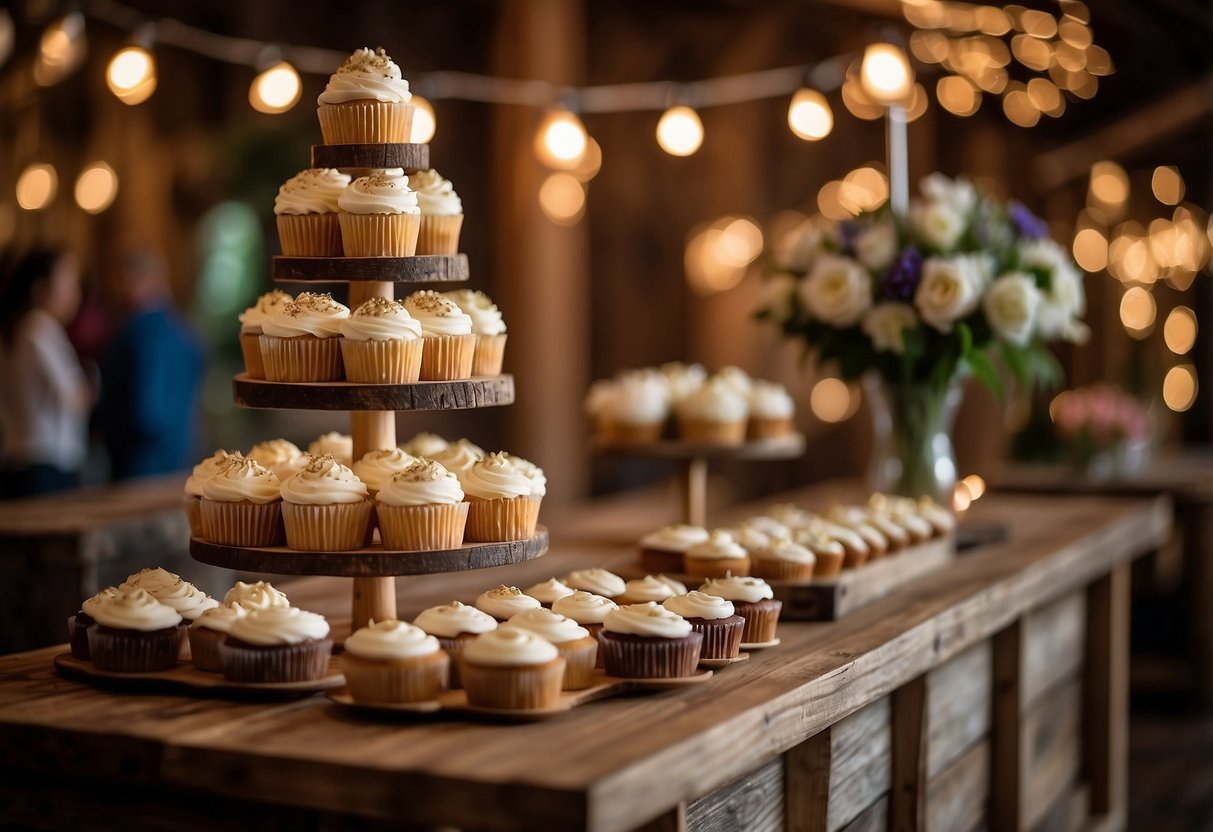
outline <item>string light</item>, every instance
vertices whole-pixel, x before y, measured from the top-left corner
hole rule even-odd
[[[436,115],[433,106],[429,100],[419,95],[413,95],[410,102],[414,109],[410,138],[411,143],[425,144],[431,141],[436,132]]]
[[[909,98],[913,90],[914,75],[904,52],[894,44],[882,42],[868,45],[863,56],[860,73],[862,87],[868,98],[876,103],[888,106],[903,103]]]
[[[796,136],[806,141],[816,141],[827,137],[832,130],[834,123],[833,113],[824,95],[816,90],[808,88],[802,88],[795,93],[790,103],[787,116],[789,127]]]
[[[85,33],[85,21],[81,12],[72,12],[49,26],[40,37],[38,58],[35,62],[33,74],[36,83],[42,86],[50,86],[57,83],[73,71],[82,61],[86,52]]]
[[[107,70],[107,83],[112,93],[124,103],[134,106],[147,100],[155,91],[157,84],[156,66],[152,54],[142,46],[132,45],[119,50],[110,61]]]
[[[118,179],[114,170],[105,161],[97,161],[85,168],[77,178],[74,191],[75,201],[80,208],[90,214],[100,214],[111,206],[117,194],[118,186]]]
[[[697,227],[689,236],[684,255],[684,266],[689,285],[699,294],[708,295],[728,290],[738,285],[745,276],[748,266],[756,260],[762,252],[764,236],[756,222],[751,217],[737,216],[724,216],[710,224]]]
[[[1178,169],[1173,166],[1158,166],[1153,173],[1151,183],[1152,191],[1156,199],[1164,205],[1177,205],[1182,201],[1185,191],[1185,183]]]
[[[586,183],[595,177],[600,171],[603,159],[601,147],[591,135],[588,140],[585,154],[580,164],[571,171],[572,175],[582,183]]]
[[[1108,266],[1108,242],[1102,231],[1096,228],[1088,227],[1079,230],[1075,236],[1072,250],[1076,261],[1082,269],[1088,272],[1100,272]]]
[[[1197,376],[1193,365],[1188,364],[1172,367],[1167,373],[1163,382],[1163,399],[1168,408],[1176,412],[1183,412],[1190,409],[1196,398],[1198,390]]]
[[[1198,325],[1195,313],[1189,308],[1185,306],[1178,306],[1169,313],[1165,322],[1163,332],[1165,342],[1169,350],[1177,355],[1182,355],[1187,353],[1193,348],[1198,331]]]
[[[270,114],[279,114],[288,111],[296,105],[301,98],[302,84],[299,74],[291,64],[285,61],[279,61],[256,76],[250,86],[249,99],[251,106],[259,112]]]
[[[1131,336],[1137,339],[1141,339],[1148,335],[1154,324],[1156,312],[1156,305],[1153,295],[1143,287],[1135,286],[1128,289],[1123,296],[1120,305],[1120,318],[1122,323]]]
[[[23,170],[16,183],[16,197],[19,207],[29,211],[37,211],[45,209],[53,202],[57,190],[58,178],[55,168],[50,163],[32,163]]]
[[[656,129],[656,135],[659,146],[670,155],[683,157],[692,155],[701,147],[704,137],[703,125],[696,111],[687,105],[675,105],[664,112],[658,122]]]
[[[541,186],[538,197],[541,210],[549,220],[556,224],[570,226],[578,223],[585,213],[586,196],[584,186],[570,173],[558,172],[549,175]]]
[[[558,170],[574,170],[583,160],[587,150],[588,138],[586,131],[580,119],[572,112],[563,108],[557,108],[548,111],[540,125],[535,142],[535,151],[541,162],[551,168]]]
[[[858,405],[858,397],[853,395],[847,384],[838,378],[827,377],[818,381],[813,387],[810,394],[810,407],[814,415],[823,422],[834,423],[843,421],[853,414]]]

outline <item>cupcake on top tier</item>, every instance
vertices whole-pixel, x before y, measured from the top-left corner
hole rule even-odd
[[[444,297],[454,302],[472,321],[472,331],[476,338],[471,375],[477,377],[491,377],[499,375],[502,370],[505,344],[507,339],[506,326],[500,311],[490,298],[481,291],[464,289],[445,293]]]
[[[597,639],[590,635],[589,631],[571,619],[545,608],[540,608],[518,613],[511,617],[505,626],[520,628],[536,634],[554,645],[566,663],[562,686],[564,690],[581,690],[590,686],[597,655]]]
[[[502,623],[520,612],[541,608],[541,603],[536,599],[524,594],[519,588],[502,584],[495,588],[482,593],[476,600],[475,605],[478,609],[492,616]]]
[[[399,384],[416,382],[419,378],[422,355],[421,326],[409,313],[402,303],[382,297],[374,297],[361,304],[340,325],[342,336],[341,346],[346,378],[352,382],[375,384]]]
[[[420,212],[416,193],[409,188],[408,179],[401,168],[391,168],[378,171],[354,180],[342,193],[338,201],[339,216],[344,253],[348,257],[408,257],[415,255],[420,221]]]
[[[274,546],[282,541],[281,484],[274,474],[253,459],[232,457],[221,470],[205,482],[200,506],[204,539],[224,545],[258,547]]]
[[[461,673],[469,704],[476,707],[504,710],[525,710],[551,708],[557,703],[563,683],[566,662],[555,645],[535,633],[515,627],[504,626],[478,637],[467,645],[459,659]]]
[[[192,471],[185,484],[185,501],[191,536],[198,538],[203,537],[200,505],[205,482],[221,470],[230,458],[240,456],[240,452],[230,452],[220,449],[212,455],[193,467]]]
[[[439,453],[450,445],[443,437],[427,432],[419,432],[410,439],[400,445],[402,450],[416,457],[424,457],[433,459]]]
[[[382,48],[374,50],[363,48],[357,50],[340,65],[331,77],[317,101],[317,112],[325,144],[404,143],[409,141],[413,117],[409,86],[398,67]]]
[[[332,431],[321,435],[311,442],[308,447],[308,453],[314,457],[326,455],[331,456],[343,465],[352,466],[353,444],[351,435]]]
[[[794,402],[784,386],[771,382],[758,380],[754,382],[748,394],[749,416],[747,431],[748,438],[757,440],[783,438],[791,435],[795,432],[794,419],[795,407]]]
[[[391,550],[441,550],[458,548],[462,544],[469,505],[456,477],[436,461],[420,459],[382,482],[376,496],[376,511],[384,548]]]
[[[262,324],[263,333],[259,341],[266,378],[271,381],[286,382],[339,381],[344,373],[340,347],[340,323],[349,316],[350,310],[327,294],[305,292],[279,309]]]
[[[423,349],[420,380],[455,380],[471,377],[477,336],[473,335],[472,319],[451,300],[432,290],[423,290],[409,295],[403,302],[410,313],[422,325]]]
[[[256,443],[246,455],[274,473],[281,482],[297,471],[302,465],[301,459],[306,456],[302,450],[293,443],[281,438]]]
[[[469,541],[484,542],[523,540],[534,536],[542,498],[532,478],[522,473],[502,453],[493,453],[475,463],[465,471],[460,481],[470,503],[466,535]]]
[[[281,486],[283,519],[288,547],[309,551],[348,551],[364,545],[373,506],[366,487],[351,470],[327,454],[314,459]]]
[[[441,648],[437,639],[414,625],[389,618],[358,629],[346,639],[340,662],[352,698],[359,703],[405,703],[432,700],[448,685],[450,658]]]
[[[448,604],[426,609],[415,618],[414,624],[427,633],[436,637],[441,647],[452,659],[450,670],[449,687],[454,690],[462,687],[457,658],[467,644],[479,635],[497,628],[497,619],[475,607],[454,601]]]
[[[368,451],[350,466],[353,472],[366,486],[370,494],[373,498],[389,478],[417,462],[417,458],[398,448]]]
[[[292,607],[267,607],[236,618],[231,624],[228,635],[221,643],[219,649],[222,673],[228,680],[249,683],[279,683],[307,681],[322,678],[327,672],[332,649],[329,625],[323,616]]]
[[[246,375],[253,379],[261,379],[265,378],[259,338],[263,332],[263,323],[295,299],[291,295],[279,289],[274,289],[269,292],[262,294],[254,304],[239,314],[238,318],[241,325],[239,338]]]
[[[341,229],[338,217],[338,199],[351,181],[350,176],[332,168],[314,168],[301,171],[281,186],[275,199],[274,208],[278,233],[283,255],[303,257],[340,257],[343,253]]]
[[[611,676],[626,678],[677,678],[694,674],[701,656],[702,634],[693,630],[691,623],[681,616],[653,602],[620,607],[606,615],[603,629],[598,636],[606,673]]]
[[[409,185],[418,195],[418,202],[421,214],[416,255],[453,255],[457,253],[461,226],[463,222],[463,212],[462,203],[451,182],[443,177],[434,169],[417,171],[409,177]]]
[[[744,443],[749,412],[749,405],[745,394],[738,391],[735,385],[725,378],[718,376],[708,381],[698,390],[681,401],[676,409],[680,435],[685,441],[722,445],[738,445]]]
[[[87,630],[90,657],[96,667],[102,670],[123,673],[160,671],[174,669],[184,648],[186,631],[182,616],[170,606],[159,601],[145,589],[136,588],[97,599],[90,612],[96,623]]]

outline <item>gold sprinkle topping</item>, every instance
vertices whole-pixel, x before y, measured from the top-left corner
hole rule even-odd
[[[358,317],[393,317],[407,311],[401,302],[378,296],[369,299],[360,305],[353,314]]]

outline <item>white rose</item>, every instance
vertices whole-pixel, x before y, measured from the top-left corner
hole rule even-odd
[[[1037,327],[1042,336],[1048,339],[1060,338],[1076,343],[1083,343],[1089,335],[1089,329],[1079,319],[1085,311],[1085,294],[1082,273],[1078,271],[1066,250],[1050,238],[1023,242],[1018,250],[1021,267],[1046,270],[1050,276],[1050,286],[1043,296],[1038,315]]]
[[[792,300],[797,288],[797,281],[794,276],[785,272],[773,275],[764,284],[761,297],[757,308],[761,311],[767,311],[777,319],[782,321],[790,317],[792,309]]]
[[[931,202],[944,205],[963,217],[973,211],[977,204],[978,196],[976,189],[968,180],[961,178],[951,179],[940,173],[936,172],[924,178],[920,184],[920,189],[924,196]]]
[[[919,237],[928,245],[940,251],[948,251],[956,246],[966,229],[966,220],[964,215],[945,203],[936,202],[916,203],[911,208],[911,222]]]
[[[994,332],[1005,341],[1020,346],[1025,346],[1032,336],[1042,296],[1032,275],[1020,272],[1013,272],[1001,276],[994,280],[982,303],[985,316]]]
[[[990,262],[987,256],[978,254],[926,259],[923,268],[923,276],[914,294],[914,304],[924,322],[941,332],[950,332],[955,321],[966,316],[976,309],[988,278]]]
[[[918,317],[910,304],[894,302],[887,302],[876,305],[865,314],[861,323],[861,329],[871,340],[877,351],[893,353],[899,355],[905,354],[904,331],[918,325]]]
[[[800,287],[801,300],[813,317],[837,327],[848,327],[856,324],[871,305],[873,289],[870,276],[859,263],[849,258],[831,254],[824,254],[817,258],[812,270]]]
[[[855,249],[858,260],[871,271],[883,271],[891,264],[897,253],[897,238],[896,229],[890,218],[863,230],[855,239]]]

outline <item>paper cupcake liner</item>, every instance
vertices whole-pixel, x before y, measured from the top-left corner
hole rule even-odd
[[[695,578],[714,578],[723,577],[730,572],[735,576],[748,576],[750,572],[750,557],[732,558],[701,558],[685,557],[684,561],[686,574]]]
[[[420,221],[420,214],[354,214],[342,211],[339,215],[344,255],[348,257],[410,257],[416,253],[417,238]]]
[[[588,636],[581,639],[556,644],[559,653],[566,663],[562,686],[563,691],[582,690],[590,686],[592,675],[596,665],[598,650],[598,643],[596,637]]]
[[[88,628],[89,651],[91,660],[98,669],[118,673],[131,673],[169,670],[176,667],[185,637],[186,626],[182,625],[148,632],[105,627],[99,624]]]
[[[618,444],[649,444],[657,442],[661,439],[664,426],[662,422],[643,424],[637,424],[604,420],[602,434],[607,441]]]
[[[461,657],[461,675],[470,705],[489,708],[514,710],[548,708],[556,705],[561,692],[566,663],[561,656],[541,665],[528,667],[497,667],[479,666],[468,662]]]
[[[827,578],[836,577],[841,571],[844,565],[845,558],[845,554],[821,553],[816,553],[816,562],[814,568],[814,577],[821,578]]]
[[[325,505],[306,505],[283,502],[282,510],[288,548],[305,551],[347,551],[360,548],[364,545],[367,528],[374,507],[368,498],[355,503],[337,503]]]
[[[868,559],[869,552],[860,550],[853,549],[844,545],[844,557],[843,568],[857,568],[863,565]]]
[[[422,213],[416,247],[416,255],[453,255],[457,253],[461,227],[464,219],[463,214],[451,215],[432,215]]]
[[[594,639],[598,645],[596,651],[594,667],[600,669],[604,666],[603,651],[598,638],[599,634],[603,629],[603,624],[599,623],[584,623],[579,625],[588,631],[590,637]]]
[[[90,654],[88,640],[88,629],[96,623],[91,617],[81,611],[67,618],[68,640],[71,655],[75,658],[82,660],[89,660]]]
[[[311,335],[283,338],[263,334],[258,337],[266,380],[278,382],[306,382],[339,381],[343,379],[343,364],[339,337],[321,338]]]
[[[334,104],[320,104],[316,110],[325,144],[358,144],[407,143],[409,139],[415,108],[406,102],[383,102],[367,99]]]
[[[283,256],[302,257],[341,257],[343,253],[341,226],[336,213],[297,214],[276,214],[276,223]]]
[[[222,672],[222,666],[220,654],[220,643],[227,637],[225,633],[207,628],[191,626],[188,630],[188,643],[191,653],[191,659],[194,666],[201,671],[218,673]]]
[[[530,496],[484,500],[468,496],[469,508],[464,540],[471,542],[490,542],[524,540],[534,536],[542,498]]]
[[[476,638],[476,634],[462,634],[456,637],[436,637],[442,650],[450,657],[450,661],[448,681],[448,690],[458,690],[463,688],[460,670],[460,662],[459,658],[466,644]]]
[[[245,372],[248,377],[254,379],[265,379],[264,363],[262,359],[260,343],[260,332],[240,332],[239,341],[245,368]]]
[[[385,549],[406,551],[455,549],[462,545],[469,505],[466,501],[450,505],[392,506],[377,504],[376,509],[382,541]]]
[[[378,661],[363,659],[346,652],[339,659],[349,692],[356,703],[385,704],[419,702],[435,699],[441,691],[446,690],[451,660],[443,651],[429,655],[410,659]]]
[[[598,636],[604,660],[604,667],[608,675],[621,678],[673,678],[689,676],[695,673],[701,656],[702,634],[694,631],[683,638],[657,638],[614,633],[603,629]]]
[[[742,636],[742,643],[764,643],[774,640],[779,616],[782,606],[782,602],[775,599],[768,599],[758,602],[749,602],[733,601],[735,613],[745,619],[745,625]]]
[[[284,540],[280,500],[260,505],[249,501],[223,502],[202,498],[200,504],[204,539],[217,544],[234,546],[263,547],[278,545]]]
[[[186,495],[183,499],[183,506],[186,512],[191,536],[197,538],[204,539],[201,514],[201,498],[196,496]]]
[[[738,655],[746,620],[737,614],[723,619],[708,620],[701,618],[688,618],[694,631],[700,633],[703,638],[700,655],[700,659],[716,659],[733,658]]]
[[[492,377],[500,375],[502,371],[507,333],[498,335],[475,335],[475,342],[471,375],[475,377]]]
[[[807,581],[812,579],[816,563],[801,563],[778,559],[752,558],[751,563],[750,575],[764,580],[791,581]]]
[[[475,350],[476,336],[470,334],[453,336],[436,336],[423,338],[423,350],[420,371],[420,379],[426,381],[459,380],[471,377]]]
[[[678,417],[679,437],[687,442],[720,445],[739,445],[745,442],[747,420],[733,421],[715,421]]]
[[[647,548],[642,547],[640,553],[642,566],[648,574],[675,574],[684,572],[684,557],[682,552]]]
[[[309,681],[321,678],[326,675],[332,650],[332,639],[310,640],[299,643],[267,646],[252,645],[235,639],[229,635],[220,642],[219,651],[222,674],[230,681],[253,683],[277,683]]]
[[[340,344],[346,379],[352,382],[374,384],[401,384],[417,382],[419,378],[424,339],[378,341],[370,340],[362,341],[342,338]]]
[[[749,439],[757,440],[781,438],[789,436],[795,432],[793,419],[783,418],[763,418],[751,416],[747,424],[747,435]]]

